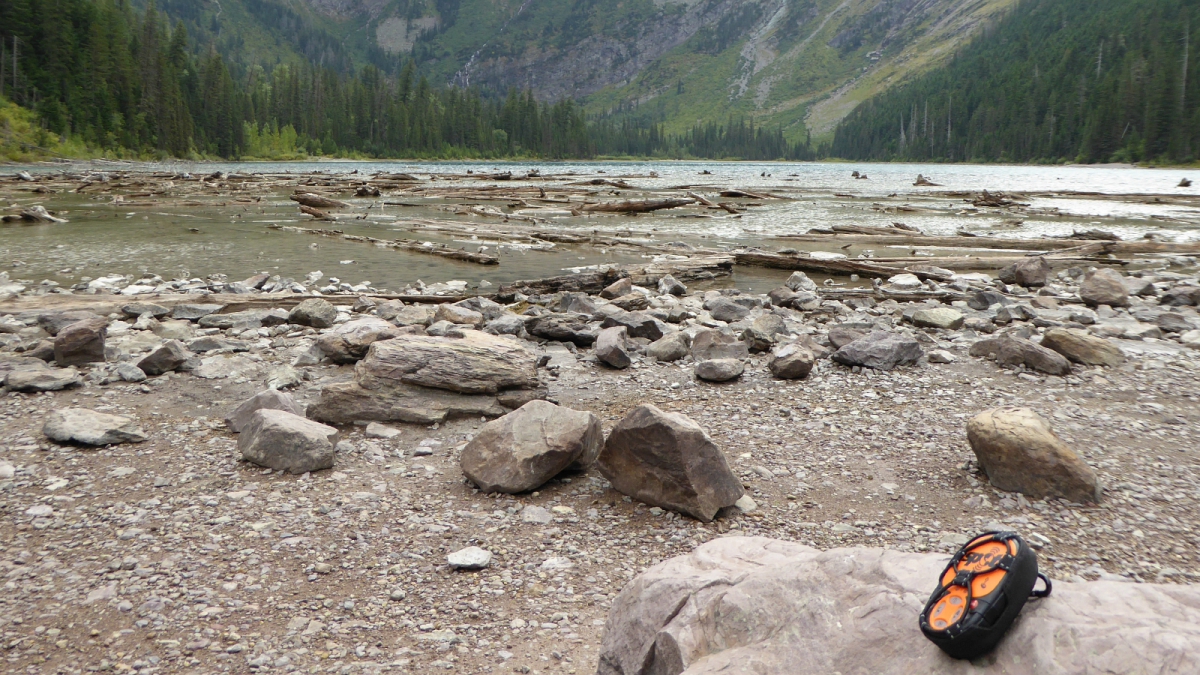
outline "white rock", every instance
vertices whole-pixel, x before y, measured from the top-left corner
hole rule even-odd
[[[141,442],[147,439],[145,432],[130,418],[79,408],[66,408],[51,412],[43,427],[43,433],[52,440],[62,443],[78,443],[98,446],[130,442]]]
[[[447,556],[447,561],[452,568],[459,569],[474,570],[486,568],[490,564],[493,554],[489,551],[476,546],[472,546],[457,551]]]
[[[401,434],[401,431],[395,428],[374,422],[368,424],[365,430],[365,436],[368,438],[391,439]]]

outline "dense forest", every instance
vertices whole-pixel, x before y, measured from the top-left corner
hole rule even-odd
[[[317,155],[388,157],[506,157],[586,158],[599,154],[761,158],[810,158],[808,147],[785,142],[781,134],[734,119],[723,125],[706,125],[680,135],[666,137],[655,123],[590,123],[575,102],[539,103],[530,92],[509,91],[506,96],[487,96],[479,91],[431,86],[410,61],[391,74],[377,67],[319,67],[309,63],[276,65],[271,70],[229,62],[214,49],[194,49],[182,22],[171,27],[152,1],[142,13],[123,0],[4,0],[0,5],[2,95],[37,113],[46,131],[108,154],[138,157],[252,157],[283,158]]]
[[[1132,162],[1177,163],[1194,161],[1200,148],[1200,82],[1194,36],[1200,28],[1200,2],[1189,0],[1025,0],[961,51],[948,64],[861,105],[839,125],[829,153],[847,159],[1039,162]]]

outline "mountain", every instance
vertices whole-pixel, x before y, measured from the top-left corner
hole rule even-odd
[[[501,93],[511,88],[532,90],[540,101],[554,101],[569,97],[581,101],[592,115],[630,116],[664,125],[665,132],[681,133],[699,122],[724,122],[732,116],[752,118],[759,125],[782,126],[788,138],[801,141],[810,130],[817,139],[829,137],[837,123],[860,102],[908,78],[940,64],[984,24],[1015,4],[1015,0],[159,0],[159,8],[185,23],[194,44],[216,44],[221,53],[244,62],[273,64],[301,57],[339,69],[370,62],[394,73],[402,60],[412,59],[434,84],[474,86]]]

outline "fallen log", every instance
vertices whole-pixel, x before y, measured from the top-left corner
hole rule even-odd
[[[40,223],[64,223],[68,222],[67,220],[53,215],[40,205],[34,205],[22,210],[18,215],[7,215],[0,218],[5,223],[17,222]]]
[[[701,258],[689,258],[684,260],[658,262],[643,266],[615,266],[577,274],[557,276],[543,279],[515,281],[500,288],[496,298],[498,302],[509,303],[516,301],[517,294],[527,295],[544,295],[562,292],[584,292],[595,294],[622,278],[627,277],[637,286],[654,286],[665,276],[670,275],[682,282],[714,279],[732,274],[733,260],[728,256],[712,256]]]
[[[832,275],[842,275],[857,274],[864,277],[887,278],[900,274],[910,273],[922,280],[949,281],[953,275],[945,270],[930,269],[930,266],[922,261],[919,266],[903,267],[893,267],[859,260],[845,259],[823,260],[801,255],[772,253],[754,250],[733,252],[735,263],[741,265],[810,272]]]
[[[328,221],[337,221],[336,217],[319,209],[302,204],[300,204],[299,208],[302,212],[319,220]]]
[[[855,244],[881,246],[908,246],[1037,251],[1053,251],[1078,248],[1084,245],[1095,245],[1095,251],[1089,250],[1089,254],[1102,254],[1169,253],[1193,255],[1200,254],[1200,242],[1181,243],[1148,241],[1088,241],[1057,239],[1015,239],[986,237],[891,235],[802,234],[774,235],[771,239],[817,243]]]
[[[465,249],[453,249],[443,244],[424,242],[419,243],[400,240],[385,240],[364,236],[347,234],[340,230],[305,228],[271,224],[268,228],[280,231],[338,238],[348,241],[365,243],[408,252],[427,254],[458,261],[486,265],[498,265],[500,261],[497,257],[482,253],[466,251]]]
[[[710,208],[719,208],[724,210],[731,214],[736,215],[742,212],[727,203],[715,203],[694,192],[688,191],[687,196]]]
[[[730,198],[745,198],[766,200],[769,199],[788,199],[785,197],[764,193],[757,193],[745,190],[730,189],[719,192],[720,196]]]
[[[696,203],[692,198],[665,198],[663,199],[631,200],[585,205],[580,210],[584,212],[615,213],[645,213],[659,210],[675,208]]]
[[[345,208],[351,206],[344,202],[312,193],[298,193],[290,196],[290,199],[297,202],[302,205],[314,208]]]

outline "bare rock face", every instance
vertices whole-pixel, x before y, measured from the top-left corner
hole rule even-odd
[[[394,382],[468,394],[494,394],[505,389],[530,389],[537,386],[537,356],[517,340],[470,330],[463,332],[463,338],[444,338],[425,335],[408,335],[373,343],[356,369],[359,384],[369,389],[376,385]]]
[[[1029,408],[998,408],[981,413],[969,421],[967,426],[968,440],[989,480],[998,489],[1026,494],[1034,498],[1061,497],[1080,503],[1099,503],[1101,489],[1097,476],[1084,460],[1058,438],[1044,419]]]
[[[48,438],[61,443],[76,443],[96,446],[145,441],[147,437],[144,431],[130,418],[79,408],[65,408],[51,412],[43,427],[43,432]]]
[[[391,339],[400,335],[402,331],[389,322],[379,318],[367,317],[346,322],[319,338],[315,343],[321,352],[335,363],[344,364],[356,363],[364,357],[370,345],[378,341]]]
[[[1000,270],[998,276],[1001,281],[1007,284],[1014,284],[1026,287],[1036,287],[1045,286],[1053,269],[1043,256],[1034,256],[1025,258]]]
[[[183,344],[176,340],[169,340],[161,346],[143,358],[137,363],[137,367],[149,376],[157,376],[177,369],[194,355],[185,348]]]
[[[1117,271],[1107,268],[1101,268],[1088,275],[1080,286],[1079,294],[1081,299],[1090,306],[1108,305],[1112,307],[1120,307],[1129,306],[1129,291],[1124,282],[1124,277]]]
[[[653,405],[643,404],[631,411],[611,432],[600,455],[598,469],[617,491],[646,503],[686,514],[706,522],[711,521],[719,509],[732,505],[745,493],[742,484],[730,470],[724,455],[699,425],[682,414],[664,412]]]
[[[256,411],[264,409],[280,410],[300,416],[304,416],[304,408],[296,403],[291,395],[274,389],[267,389],[246,400],[241,404],[224,419],[228,428],[235,433],[239,433],[249,423],[251,418]]]
[[[56,363],[60,366],[80,365],[90,363],[103,363],[105,359],[105,342],[107,334],[107,319],[100,316],[75,322],[59,330],[54,341],[54,356]]]
[[[238,447],[243,459],[263,467],[299,474],[333,467],[338,434],[336,429],[282,410],[261,409],[254,412],[249,421],[242,429],[238,439]]]
[[[867,367],[879,370],[890,370],[898,366],[916,363],[923,354],[923,350],[915,339],[902,335],[885,331],[875,331],[842,346],[830,357],[835,361],[847,366]]]
[[[611,367],[618,369],[626,369],[632,364],[632,360],[627,350],[627,329],[623,326],[601,329],[594,347],[594,354],[599,361]]]
[[[332,326],[337,316],[337,310],[332,304],[321,298],[311,298],[301,302],[291,310],[288,316],[288,323],[319,328],[327,328]]]
[[[1062,376],[1071,373],[1071,364],[1063,355],[1044,346],[1022,339],[1004,336],[1003,337],[981,340],[972,345],[969,351],[969,355],[992,359],[1002,366],[1012,366],[1023,365],[1027,368],[1052,375]]]
[[[463,473],[484,492],[518,493],[536,489],[572,465],[588,466],[598,458],[604,440],[599,418],[591,413],[572,410],[543,401],[531,401],[520,408],[484,426],[462,452],[460,462]]]
[[[1089,365],[1100,365],[1114,367],[1123,363],[1125,358],[1120,349],[1109,341],[1081,330],[1074,329],[1052,328],[1043,335],[1041,346],[1054,351],[1074,362]]]
[[[780,346],[774,351],[768,364],[770,371],[778,379],[802,379],[808,376],[814,366],[815,360],[814,354],[802,345],[797,343],[790,343]]]
[[[1025,604],[1021,616],[992,653],[973,663],[951,659],[921,636],[915,621],[946,562],[945,555],[910,553],[873,548],[844,548],[822,551],[795,543],[757,537],[725,537],[706,543],[689,554],[664,561],[635,578],[619,595],[611,607],[599,658],[598,675],[732,675],[815,675],[871,673],[875,675],[1085,675],[1093,673],[1200,673],[1200,590],[1192,586],[1091,581],[1074,583],[1055,580],[1053,596]]]

